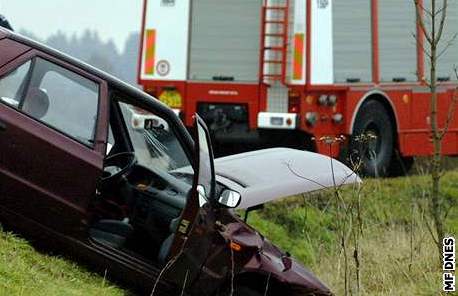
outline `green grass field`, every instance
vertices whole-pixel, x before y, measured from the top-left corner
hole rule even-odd
[[[401,177],[403,178],[365,180],[360,193],[362,229],[359,243],[360,247],[361,295],[438,295],[441,290],[442,275],[439,267],[438,252],[432,240],[426,223],[427,219],[422,213],[426,208],[429,180],[426,176]],[[337,295],[344,295],[344,257],[341,250],[336,228],[337,207],[335,201],[336,197],[329,192],[310,196],[290,198],[267,206],[265,210],[252,216],[249,222],[278,245],[287,250],[311,269],[330,286]],[[442,192],[449,205],[455,205],[450,209],[446,222],[447,233],[457,236],[458,232],[458,171],[448,171],[442,180]],[[342,194],[343,198],[348,200],[357,195],[353,188],[346,188]],[[355,296],[356,286],[355,272],[349,275],[349,286]],[[354,271],[353,254],[348,255],[350,269]]]
[[[46,296],[63,295],[114,295],[124,295],[125,293],[120,289],[116,287],[101,276],[92,273],[79,266],[75,263],[58,257],[46,255],[36,251],[29,243],[13,234],[1,231],[0,234],[0,295],[42,295]]]
[[[362,227],[359,241],[360,259],[360,290],[362,295],[437,295],[441,288],[441,273],[438,267],[437,252],[432,242],[423,217],[421,205],[425,204],[429,179],[421,176],[408,177],[380,180],[365,180],[361,190],[360,198]],[[272,241],[301,261],[330,286],[337,295],[344,295],[344,257],[339,246],[338,223],[338,204],[332,191],[318,194],[293,197],[267,205],[264,210],[249,214],[249,222]],[[68,260],[36,252],[26,241],[10,233],[0,232],[0,295],[125,295],[124,291],[103,278]],[[446,172],[442,182],[442,193],[450,204],[458,204],[458,171]],[[458,212],[456,206],[449,213],[446,223],[448,232],[454,235],[458,234]],[[350,272],[347,282],[352,291],[356,291],[355,268],[352,253],[348,258]],[[349,200],[358,194],[353,188],[345,188],[342,197]]]

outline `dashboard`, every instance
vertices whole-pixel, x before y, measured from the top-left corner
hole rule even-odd
[[[168,231],[169,226],[173,219],[177,218],[185,207],[188,193],[192,186],[182,180],[166,173],[153,172],[145,167],[137,165],[132,171],[127,178],[131,193],[130,203],[131,221],[132,225],[145,229],[153,235],[157,234],[158,230],[163,230]]]

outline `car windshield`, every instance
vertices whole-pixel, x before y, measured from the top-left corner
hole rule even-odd
[[[123,117],[126,126],[139,164],[154,171],[161,171],[176,175],[173,171],[185,167],[190,167],[190,162],[174,132],[166,120],[150,112],[143,109],[123,102],[119,102]],[[190,178],[184,178],[190,183]]]

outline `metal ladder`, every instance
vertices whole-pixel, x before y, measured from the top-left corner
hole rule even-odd
[[[261,65],[260,82],[265,83],[270,85],[276,82],[286,85],[287,60],[288,44],[289,5],[289,0],[264,0],[262,10],[261,55]]]

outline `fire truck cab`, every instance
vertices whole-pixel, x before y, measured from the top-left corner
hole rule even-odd
[[[426,45],[418,23],[413,1],[375,0],[144,0],[142,27],[142,38],[138,68],[138,81],[146,91],[176,110],[188,127],[192,125],[192,114],[198,112],[208,124],[218,147],[223,147],[228,143],[262,142],[272,146],[293,146],[309,149],[354,163],[363,160],[362,171],[371,177],[406,172],[413,163],[413,156],[429,155],[432,151],[429,110],[431,95],[425,81],[429,74],[429,63],[423,49]],[[439,126],[444,126],[457,84],[457,78],[453,70],[454,64],[458,64],[458,41],[448,48],[439,61],[438,76],[441,83],[439,98]],[[448,18],[442,46],[446,46],[458,29],[458,1],[449,1]],[[442,152],[447,155],[458,155],[458,121],[454,117],[442,146]],[[430,0],[420,1],[427,8]]]

